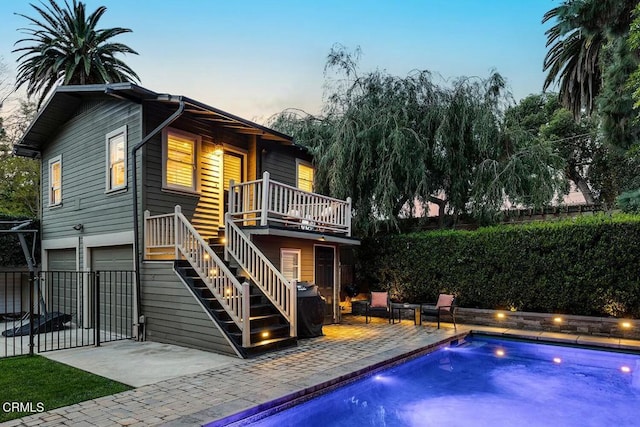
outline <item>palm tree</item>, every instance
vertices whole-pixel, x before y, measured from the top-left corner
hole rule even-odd
[[[131,32],[131,29],[122,28],[96,29],[98,22],[107,9],[102,5],[86,18],[85,3],[74,0],[71,5],[65,0],[64,4],[65,8],[61,8],[54,0],[49,0],[50,5],[32,6],[40,15],[39,20],[22,14],[17,14],[29,20],[33,27],[20,29],[27,37],[18,41],[15,45],[22,45],[13,51],[22,53],[18,60],[16,88],[26,84],[28,97],[39,93],[38,109],[47,95],[58,85],[95,84],[140,80],[136,73],[115,55],[128,53],[138,54],[125,44],[111,42],[110,39],[121,34]]]
[[[543,70],[548,72],[543,87],[544,91],[554,82],[559,81],[559,93],[563,105],[571,111],[577,119],[584,109],[589,115],[593,110],[595,99],[600,92],[602,85],[602,51],[606,44],[613,38],[619,37],[629,29],[633,7],[639,1],[601,0],[566,0],[563,4],[550,10],[543,16],[542,24],[555,19],[555,25],[546,31],[548,51],[544,59]]]

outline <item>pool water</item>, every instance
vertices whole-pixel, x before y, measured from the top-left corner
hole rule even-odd
[[[640,356],[636,355],[508,340],[475,337],[459,346],[439,350],[403,364],[367,377],[251,424],[255,426],[411,426],[598,426],[640,426]]]

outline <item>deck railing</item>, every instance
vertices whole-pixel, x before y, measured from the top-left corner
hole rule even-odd
[[[249,311],[249,286],[241,284],[235,277],[224,263],[202,238],[181,212],[181,207],[176,205],[174,214],[151,216],[145,211],[145,233],[146,253],[149,253],[150,248],[173,248],[175,252],[175,259],[186,259],[207,287],[229,315],[232,320],[242,332],[243,346],[249,346],[250,342]]]
[[[228,211],[231,216],[231,221],[242,226],[265,226],[271,224],[294,228],[305,231],[313,231],[323,233],[333,233],[351,236],[351,199],[342,200],[302,190],[292,186],[271,180],[269,173],[265,172],[262,179],[240,183],[231,182],[230,186]]]
[[[231,220],[231,215],[227,213],[225,219],[226,242],[225,249],[225,258],[229,255],[235,259],[243,270],[247,272],[253,281],[263,293],[280,312],[290,324],[290,336],[294,337],[297,333],[297,299],[295,281],[289,281],[251,241],[247,235],[235,224]]]

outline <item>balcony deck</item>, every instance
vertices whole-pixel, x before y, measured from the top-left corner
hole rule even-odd
[[[353,244],[356,239],[351,238],[351,199],[342,200],[319,194],[306,191],[269,179],[269,173],[265,172],[262,179],[248,182],[236,183],[231,182],[229,194],[228,211],[231,221],[241,227],[247,232],[257,234],[288,235],[302,238],[321,239],[340,239],[347,243]]]

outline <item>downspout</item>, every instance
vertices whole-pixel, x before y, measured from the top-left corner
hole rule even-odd
[[[168,118],[142,139],[131,151],[133,159],[133,206],[134,228],[134,239],[136,247],[135,261],[135,281],[137,297],[137,305],[136,303],[138,318],[137,320],[139,329],[141,324],[140,319],[140,314],[142,310],[141,299],[140,264],[141,253],[139,249],[140,242],[139,233],[139,220],[137,174],[137,159],[136,152],[140,149],[155,136],[167,126],[177,119],[183,114],[185,105],[182,97],[177,98],[179,104],[178,109]],[[138,341],[143,333],[138,329]]]

